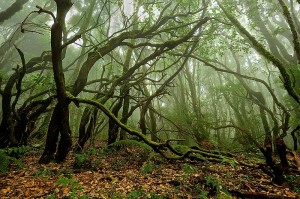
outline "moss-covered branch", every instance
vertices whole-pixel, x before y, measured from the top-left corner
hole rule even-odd
[[[155,142],[147,138],[147,136],[138,131],[135,130],[122,123],[118,118],[116,118],[114,114],[102,104],[96,101],[74,97],[70,92],[66,93],[68,99],[74,103],[77,107],[81,103],[88,104],[93,106],[99,109],[108,117],[112,120],[122,129],[130,134],[138,137],[151,147],[152,147],[154,151],[160,154],[164,157],[168,159],[181,159],[188,158],[197,159],[203,161],[224,162],[228,162],[242,165],[250,167],[255,167],[254,165],[248,164],[240,161],[236,161],[236,160],[223,154],[217,154],[208,152],[210,151],[205,151],[199,148],[195,149],[188,147],[183,151],[177,150],[174,146],[169,143],[172,141],[183,141],[181,140],[168,140],[164,142]],[[172,153],[165,152],[166,150]]]

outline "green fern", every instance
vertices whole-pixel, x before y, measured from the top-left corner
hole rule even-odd
[[[20,160],[14,157],[10,157],[8,154],[7,150],[2,150],[4,149],[0,150],[0,173],[6,174],[7,172],[8,174],[10,164],[13,163],[20,167],[26,167],[26,165]]]
[[[10,156],[19,157],[23,155],[31,149],[29,146],[25,146],[23,145],[19,147],[13,147],[5,149],[6,154]]]
[[[213,189],[217,191],[218,194],[220,191],[220,186],[219,181],[216,177],[212,176],[209,176],[205,178],[205,184]]]
[[[82,166],[86,161],[87,163],[88,157],[88,155],[86,154],[76,153],[75,156],[75,165],[80,166]]]

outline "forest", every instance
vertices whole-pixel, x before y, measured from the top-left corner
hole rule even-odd
[[[214,198],[223,199],[246,198],[300,198],[300,152],[299,148],[300,112],[300,0],[79,0],[1,0],[0,8],[0,198],[172,198]]]

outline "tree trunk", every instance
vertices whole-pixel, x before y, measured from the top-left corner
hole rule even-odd
[[[61,136],[59,142],[57,151],[54,159],[58,162],[62,162],[66,157],[72,144],[71,137],[70,138],[71,131],[69,125],[69,103],[67,99],[66,92],[64,74],[62,64],[62,57],[63,51],[62,44],[63,32],[65,25],[65,18],[67,13],[72,5],[71,0],[55,0],[57,7],[57,16],[51,29],[51,42],[52,60],[54,77],[56,85],[56,89],[57,97],[58,102],[53,113],[51,121],[49,127],[45,149],[43,154],[40,160],[40,163],[48,163],[52,159],[56,149],[59,132]]]
[[[108,144],[114,143],[117,139],[118,135],[119,127],[113,120],[109,119],[109,123],[108,136]],[[123,100],[124,99],[119,99],[119,101],[115,105],[112,110],[112,114],[113,113],[115,117],[118,117],[118,113],[122,106]]]
[[[272,149],[269,145],[265,148],[260,148],[261,152],[264,154],[266,161],[267,165],[271,168],[273,176],[273,181],[278,184],[282,184],[285,180],[284,175],[289,165],[286,156],[286,146],[282,138],[278,138],[276,141],[276,148],[280,159],[280,163],[278,164],[277,165],[272,156],[272,153],[273,155]]]
[[[85,143],[90,139],[94,131],[96,123],[98,111],[97,109],[94,109],[93,112],[91,110],[87,110],[87,108],[86,108],[81,119],[80,127],[79,128],[79,136],[78,143],[76,148],[76,152],[82,152],[84,148]]]
[[[48,163],[54,159],[54,155],[56,151],[57,147],[57,143],[59,134],[59,126],[57,125],[59,122],[59,108],[60,107],[56,106],[52,114],[51,119],[49,124],[48,129],[47,135],[45,148],[43,153],[39,161],[40,164],[44,164]]]

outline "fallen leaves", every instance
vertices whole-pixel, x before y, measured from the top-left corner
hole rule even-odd
[[[151,167],[147,168],[142,173],[141,168],[146,165],[136,159],[133,160],[123,155],[117,155],[104,157],[97,159],[97,169],[73,170],[73,159],[69,158],[64,164],[51,163],[47,165],[41,165],[37,164],[39,156],[34,156],[24,157],[23,162],[29,167],[13,170],[6,175],[0,176],[0,198],[46,198],[52,196],[58,198],[62,198],[68,196],[75,198],[82,196],[86,196],[92,198],[111,198],[115,197],[124,198],[129,195],[133,198],[152,198],[160,196],[166,198],[194,198],[203,195],[214,198],[217,193],[223,197],[232,198],[225,190],[236,190],[242,193],[252,194],[257,193],[278,196],[287,196],[297,198],[297,194],[292,188],[287,185],[283,186],[275,186],[271,181],[268,176],[257,169],[251,169],[241,166],[231,167],[230,164],[218,164],[184,161],[170,162],[166,161],[159,164],[155,164]]]

